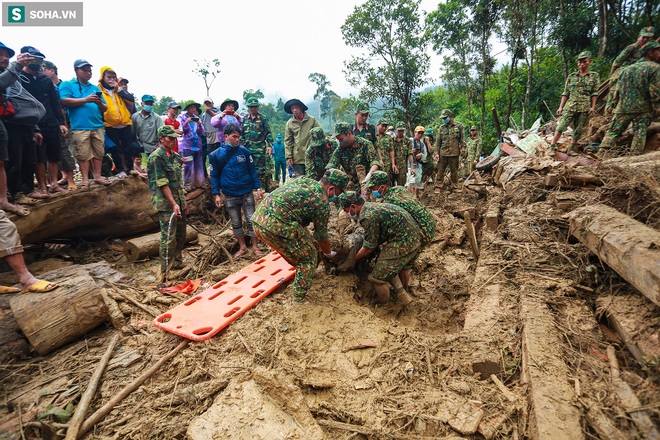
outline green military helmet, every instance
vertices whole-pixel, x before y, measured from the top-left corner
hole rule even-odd
[[[639,35],[639,36],[646,37],[651,37],[651,39],[654,35],[654,29],[651,25],[640,30]]]
[[[335,136],[344,134],[345,135],[352,133],[352,127],[350,124],[341,122],[343,123],[336,123],[334,127]]]
[[[315,127],[317,128],[313,128],[310,132],[310,140],[311,138],[310,145],[313,147],[317,147],[323,145],[325,141],[325,137],[323,129],[320,127]]]
[[[328,181],[330,183],[338,187],[344,191],[349,182],[350,178],[347,174],[342,171],[338,169],[330,169],[325,171],[324,176]]]
[[[341,194],[337,197],[337,201],[341,209],[348,208],[353,204],[357,204],[361,200],[362,200],[360,196],[357,192],[353,191],[346,191]]]
[[[470,131],[474,130],[478,130],[478,127],[474,125],[470,127]]]
[[[379,118],[377,125],[383,125],[387,126],[389,123],[389,121],[385,118],[381,118],[380,120]]]
[[[427,135],[434,136],[434,130],[431,128],[427,128],[424,133],[424,135]]]
[[[356,113],[367,113],[368,115],[369,111],[370,113],[369,106],[367,103],[361,102],[363,103],[359,103],[356,109]]]
[[[586,50],[581,52],[580,53],[577,59],[579,60],[587,58],[591,59],[592,55],[590,51]]]
[[[247,104],[246,102],[247,107],[258,107],[261,105],[256,97],[250,97],[249,99],[248,97]]]
[[[650,51],[660,48],[660,43],[659,43],[655,41],[650,41],[643,46],[640,52],[642,56],[646,56]]]
[[[452,117],[452,112],[448,109],[443,109],[440,115],[441,119],[442,118]]]
[[[376,171],[372,171],[368,179],[365,183],[365,187],[370,187],[376,185],[389,185],[390,181],[387,173],[383,171],[378,170]]]
[[[157,131],[157,135],[160,137],[170,137],[174,138],[178,137],[173,127],[169,125],[165,125],[160,127],[159,127]]]
[[[53,62],[49,61],[44,61],[43,66],[44,70],[45,69],[57,70],[57,67]]]
[[[405,130],[406,128],[405,123],[402,121],[398,121],[396,126],[396,130]]]

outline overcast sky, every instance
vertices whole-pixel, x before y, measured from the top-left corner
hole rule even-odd
[[[268,102],[274,102],[280,96],[286,99],[295,97],[310,102],[316,88],[308,80],[309,74],[315,72],[325,74],[331,82],[331,89],[344,97],[357,92],[349,87],[342,72],[344,61],[358,52],[344,45],[340,28],[359,0],[308,1],[286,2],[280,0],[218,1],[199,0],[174,2],[134,1],[118,0],[107,2],[85,0],[84,5],[84,27],[5,27],[0,41],[17,51],[24,45],[35,46],[58,66],[60,78],[67,81],[73,77],[73,60],[85,57],[93,66],[93,81],[97,82],[99,69],[105,65],[112,67],[118,75],[130,79],[129,90],[138,97],[146,93],[160,96],[169,95],[179,101],[189,99],[202,100],[205,96],[204,80],[192,73],[195,60],[219,58],[221,72],[213,84],[210,94],[217,104],[228,97],[242,102],[242,92],[247,89],[262,89]],[[430,76],[435,82],[440,74],[439,56],[434,54]],[[429,12],[437,6],[437,0],[422,0],[422,9]]]

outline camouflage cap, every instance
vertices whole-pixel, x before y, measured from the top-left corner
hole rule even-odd
[[[443,109],[440,115],[441,119],[442,118],[452,117],[452,112],[448,109]]]
[[[334,131],[336,136],[339,135],[352,133],[352,127],[350,124],[346,123],[336,123],[334,126]]]
[[[361,102],[363,103],[359,103],[356,109],[356,114],[357,112],[364,113],[370,113],[369,106],[367,103]]]
[[[387,126],[389,123],[389,122],[386,118],[382,118],[378,120],[377,125],[383,125]]]
[[[173,127],[169,125],[162,125],[164,126],[159,127],[157,131],[157,133],[159,137],[170,137],[174,138],[178,137]]]
[[[365,183],[365,187],[370,187],[376,185],[390,185],[390,180],[386,172],[378,170],[371,172],[369,178]]]
[[[338,169],[330,169],[325,171],[324,176],[331,184],[336,186],[345,191],[345,189],[348,184],[350,179],[348,175],[342,171]]]
[[[431,128],[429,128],[425,130],[424,134],[427,135],[434,135],[434,130]]]
[[[577,59],[579,60],[587,58],[591,59],[592,55],[590,51],[586,50],[581,52],[580,52]]]
[[[393,125],[389,125],[387,128],[387,130],[394,130],[394,126]]]
[[[247,107],[256,107],[260,106],[260,104],[257,98],[255,97],[249,97],[246,103]]]
[[[325,141],[325,137],[323,129],[320,127],[315,127],[317,128],[313,128],[310,132],[310,146],[315,147],[317,147],[323,145]]]
[[[53,62],[49,61],[44,61],[43,66],[46,70],[47,69],[57,70],[57,67]]]
[[[337,199],[339,205],[341,209],[350,207],[350,205],[355,204],[361,201],[362,199],[358,193],[354,191],[346,191],[339,195]]]
[[[405,123],[402,121],[398,121],[396,125],[396,130],[405,130],[406,128]]]
[[[643,46],[640,52],[642,56],[646,56],[650,51],[660,48],[660,43],[659,43],[655,41],[650,41]]]
[[[474,125],[470,127],[470,131],[474,130],[478,130],[478,127]]]
[[[639,35],[639,36],[648,37],[653,37],[654,35],[654,28],[651,26],[647,27],[646,27],[640,30]]]
[[[425,131],[425,127],[421,126],[417,126],[414,131],[415,133],[420,131],[423,132]]]

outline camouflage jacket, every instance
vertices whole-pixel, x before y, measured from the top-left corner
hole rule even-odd
[[[169,186],[175,202],[179,205],[182,210],[185,208],[185,198],[183,190],[182,165],[182,160],[180,155],[173,151],[169,152],[161,146],[149,155],[147,168],[148,172],[148,183],[152,198],[152,206],[154,210],[162,212],[173,212],[173,208],[169,201],[165,198],[161,187],[165,186]]]
[[[242,120],[242,144],[249,149],[253,155],[258,154],[265,154],[265,148],[269,145],[273,145],[273,140],[269,122],[267,118],[260,113],[254,118],[248,113]]]
[[[474,158],[478,158],[482,151],[482,139],[479,135],[475,140],[470,136],[468,136],[466,144],[467,154],[470,157]]]
[[[410,214],[400,207],[392,204],[382,203],[365,202],[359,216],[359,222],[365,231],[363,246],[368,249],[374,249],[380,245],[388,243],[392,255],[399,256],[404,256],[418,248],[421,244],[421,237],[420,228]]]
[[[383,202],[395,205],[402,208],[411,215],[421,230],[422,234],[422,243],[425,244],[430,242],[435,236],[437,224],[436,221],[426,207],[419,202],[408,190],[401,186],[389,187],[383,198]]]
[[[393,151],[393,140],[391,136],[386,133],[380,136],[376,135],[376,141],[375,145],[377,154],[380,149],[380,156],[382,159],[382,170],[389,174],[392,172],[390,156],[390,151]]]
[[[464,128],[461,123],[454,121],[449,124],[451,125],[442,124],[437,131],[435,145],[435,151],[442,157],[448,157],[459,156],[461,149],[465,146],[464,137]]]
[[[327,225],[330,213],[330,208],[327,196],[320,183],[305,176],[295,179],[289,180],[282,186],[272,192],[258,205],[252,218],[252,222],[267,230],[276,232],[281,236],[287,238],[295,238],[299,227],[307,227],[310,223],[314,223],[314,238],[318,241],[328,240],[328,232]]]
[[[561,96],[568,96],[568,100],[565,106],[566,110],[577,112],[588,112],[591,106],[591,96],[598,96],[598,91],[600,84],[599,73],[592,71],[588,71],[584,76],[580,76],[579,71],[569,74],[565,84],[565,89]]]
[[[395,164],[399,170],[399,174],[404,174],[407,172],[408,156],[410,154],[412,154],[412,143],[410,139],[404,136],[403,138],[394,137],[392,141],[395,160]]]
[[[305,168],[305,172],[307,176],[315,180],[319,180],[323,175],[332,155],[337,148],[339,148],[339,142],[333,137],[327,136],[323,145],[317,147],[311,145],[306,149]]]
[[[612,104],[615,114],[632,114],[641,113],[660,112],[660,64],[643,58],[634,64],[623,69],[619,77]]]
[[[629,45],[621,51],[619,55],[614,59],[612,66],[615,70],[613,75],[619,76],[615,73],[623,68],[633,64],[637,62],[641,57],[641,48],[637,42],[636,42]]]
[[[374,144],[376,143],[376,131],[374,126],[367,123],[362,130],[358,129],[357,125],[355,123],[352,130],[353,134],[357,137],[361,137],[368,140]]]
[[[339,147],[335,150],[325,168],[328,169],[341,167],[345,173],[351,177],[351,181],[359,187],[359,182],[355,166],[360,164],[365,167],[366,173],[374,165],[380,165],[372,143],[363,138],[355,137],[354,145],[346,148]]]

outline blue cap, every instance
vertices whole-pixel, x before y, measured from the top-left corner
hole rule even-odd
[[[9,58],[13,57],[15,55],[15,51],[12,49],[8,47],[1,42],[0,43],[0,49],[5,49],[9,54]]]
[[[150,101],[154,102],[156,101],[154,97],[151,95],[146,94],[142,96],[141,99],[142,102]]]
[[[85,66],[88,66],[93,67],[93,65],[86,60],[84,59],[78,59],[74,61],[74,66],[73,64],[74,69],[81,68]]]

